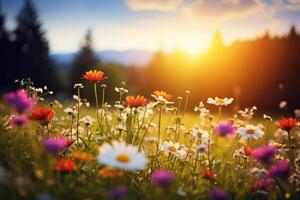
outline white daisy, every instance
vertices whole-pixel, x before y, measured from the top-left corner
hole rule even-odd
[[[165,141],[161,144],[161,148],[162,150],[173,154],[177,154],[180,147],[180,144],[178,143],[174,143],[171,141]]]
[[[113,141],[112,144],[105,143],[100,147],[99,152],[97,159],[99,163],[104,164],[108,166],[131,171],[144,169],[146,166],[146,158],[144,153],[142,152],[138,152],[138,149],[132,145],[127,145],[123,142]]]
[[[253,125],[246,125],[245,127],[241,127],[239,130],[241,136],[245,138],[254,138],[256,139],[261,137],[265,134],[264,133],[261,129],[261,128],[258,127]]]
[[[196,140],[204,142],[207,142],[209,138],[209,133],[207,131],[197,128],[193,128],[192,131],[192,135],[194,136]]]
[[[232,103],[234,99],[232,98],[221,98],[215,97],[214,99],[212,98],[208,98],[207,103],[212,104],[218,106],[226,106]]]

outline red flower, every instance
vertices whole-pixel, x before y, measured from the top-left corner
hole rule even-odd
[[[212,179],[214,176],[214,172],[208,168],[204,168],[202,171],[202,177],[206,179]]]
[[[32,113],[30,117],[31,120],[39,121],[41,125],[48,125],[51,120],[52,119],[54,115],[54,111],[48,108],[36,108]]]
[[[244,149],[243,147],[244,152],[247,156],[251,156],[252,152],[251,146],[250,148],[248,145],[244,145]]]
[[[126,97],[126,101],[127,103],[130,107],[138,107],[143,106],[146,102],[147,99],[143,96],[138,95],[137,97],[129,96]]]
[[[85,72],[84,76],[83,74],[83,79],[93,82],[98,82],[103,80],[107,78],[108,77],[104,77],[104,72],[95,70],[94,71],[92,70]]]
[[[61,173],[70,173],[74,170],[75,166],[75,164],[73,160],[66,158],[62,158],[58,160],[57,161],[54,168],[55,171]]]
[[[288,131],[288,132],[295,127],[296,127],[296,119],[290,117],[288,118],[284,118],[280,119],[278,123],[278,127],[283,130]]]

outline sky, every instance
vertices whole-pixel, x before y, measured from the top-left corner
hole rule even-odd
[[[52,53],[67,53],[74,52],[78,50],[83,39],[85,32],[90,28],[93,34],[94,46],[95,50],[123,50],[134,49],[155,51],[162,47],[168,51],[180,48],[192,53],[204,52],[208,47],[216,30],[221,31],[225,44],[230,44],[237,40],[252,39],[262,35],[267,31],[272,35],[281,35],[286,34],[293,23],[300,32],[300,0],[32,0],[34,3],[39,14],[39,18],[43,25]],[[0,0],[2,3],[2,11],[6,17],[6,24],[9,29],[13,29],[15,25],[15,19],[18,12],[22,6],[24,0]]]

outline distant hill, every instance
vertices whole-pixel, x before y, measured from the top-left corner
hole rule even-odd
[[[150,51],[144,50],[129,50],[123,51],[107,50],[105,51],[100,51],[95,53],[98,58],[103,62],[114,62],[125,65],[126,66],[143,66],[147,64],[152,58],[154,54],[155,53]],[[56,63],[60,64],[63,67],[65,67],[72,62],[74,57],[77,53],[59,53],[55,54],[52,54],[52,57]]]

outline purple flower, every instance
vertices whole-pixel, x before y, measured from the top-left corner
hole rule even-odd
[[[208,194],[209,198],[212,200],[227,200],[227,194],[223,189],[219,188],[213,188],[215,189],[210,190]]]
[[[167,187],[172,181],[174,177],[173,173],[171,171],[163,170],[157,170],[151,174],[151,178],[152,184],[153,184],[160,187]]]
[[[264,146],[254,149],[252,153],[252,157],[256,159],[258,161],[262,163],[267,163],[271,161],[274,157],[276,152],[276,148],[272,147],[274,146],[266,145],[268,146]]]
[[[14,128],[16,127],[20,127],[26,125],[26,124],[28,121],[28,119],[26,115],[12,115],[9,120],[9,122],[8,122],[10,127]]]
[[[18,90],[15,92],[10,92],[5,94],[3,98],[6,103],[13,107],[14,110],[19,113],[22,113],[30,111],[33,107],[35,103],[35,102],[32,98],[28,96],[27,92],[23,90]]]
[[[224,121],[220,121],[216,127],[214,129],[215,133],[220,136],[222,137],[227,136],[233,136],[236,132],[236,130],[233,124],[232,123],[232,122],[226,120]]]
[[[128,191],[127,187],[125,186],[117,186],[117,187],[109,191],[109,196],[113,199],[121,199],[125,197],[127,195]]]
[[[278,177],[285,178],[289,177],[289,176],[291,172],[291,167],[289,162],[285,160],[281,160],[283,161],[280,161],[272,166],[271,167],[268,171],[268,174],[272,177]]]
[[[273,180],[270,178],[265,177],[260,179],[259,179],[254,183],[253,188],[254,190],[267,191],[271,190],[273,185]]]
[[[57,154],[58,153],[65,148],[66,148],[72,144],[72,141],[71,141],[64,137],[60,136],[61,137],[54,137],[48,138],[43,140],[43,145],[45,149],[49,152],[53,154]]]

